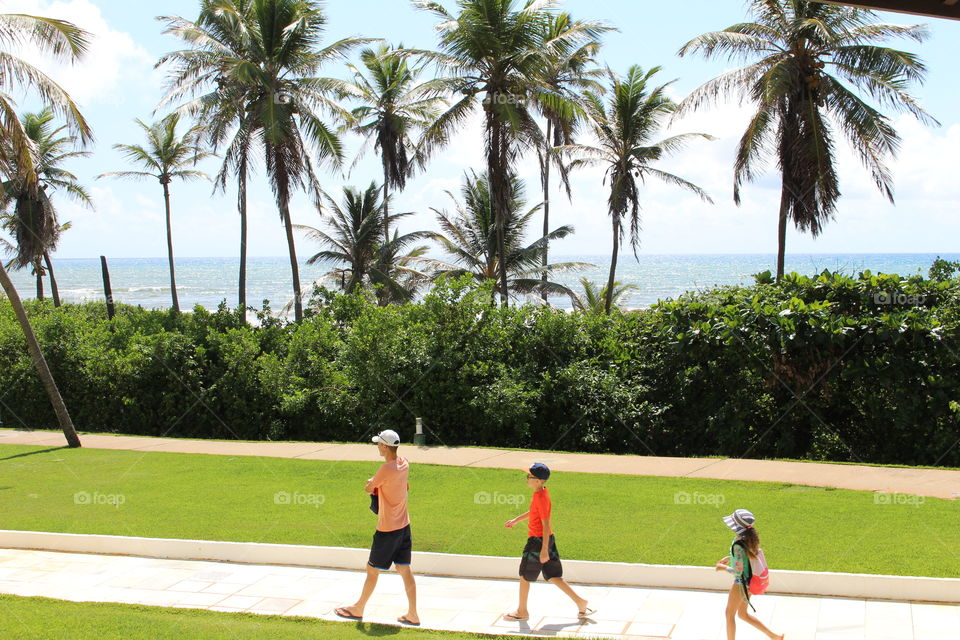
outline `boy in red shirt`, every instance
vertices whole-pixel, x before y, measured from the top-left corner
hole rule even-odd
[[[545,580],[557,586],[574,601],[578,608],[578,618],[585,618],[595,613],[594,609],[587,608],[588,601],[578,596],[562,577],[562,566],[551,526],[551,500],[545,484],[550,475],[550,469],[544,464],[538,462],[531,466],[526,475],[527,485],[534,490],[529,511],[514,518],[504,524],[508,529],[524,519],[528,519],[528,538],[519,566],[519,605],[515,612],[503,615],[506,621],[524,621],[529,619],[527,605],[530,583],[537,581],[541,573]],[[546,538],[548,545],[542,544]]]

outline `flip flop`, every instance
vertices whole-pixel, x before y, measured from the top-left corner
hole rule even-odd
[[[592,615],[596,613],[596,609],[593,609],[588,607],[588,608],[578,613],[578,618],[587,618]]]
[[[420,626],[421,622],[414,622],[408,619],[406,615],[405,615],[398,618],[398,622],[409,625],[414,626]]]
[[[340,607],[335,610],[335,614],[342,618],[353,620],[362,620],[362,616],[357,616],[350,614],[346,607]]]
[[[519,617],[509,613],[503,615],[502,618],[507,621],[526,621],[530,618],[526,617]]]

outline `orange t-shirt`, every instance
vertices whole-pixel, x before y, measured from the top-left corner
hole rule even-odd
[[[372,480],[372,487],[378,490],[379,504],[377,530],[384,532],[394,531],[405,527],[410,524],[407,508],[408,479],[409,465],[407,459],[398,456],[396,460],[384,463],[378,470]]]
[[[542,490],[536,491],[532,494],[528,520],[528,537],[543,537],[543,519],[550,519],[551,515],[551,500],[547,489],[545,486]]]

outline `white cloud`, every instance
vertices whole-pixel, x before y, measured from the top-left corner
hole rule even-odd
[[[72,65],[59,62],[39,54],[34,50],[26,49],[19,53],[54,79],[82,106],[98,103],[117,105],[125,103],[130,95],[136,95],[141,88],[156,86],[161,77],[153,68],[154,58],[128,34],[111,28],[103,17],[99,8],[89,0],[7,0],[3,11],[27,13],[66,20],[91,33],[89,50],[80,62]]]

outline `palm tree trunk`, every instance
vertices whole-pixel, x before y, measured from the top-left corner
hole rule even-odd
[[[383,174],[384,172],[383,195],[383,212],[384,242],[385,245],[390,242],[388,212],[388,200],[389,194],[388,190],[389,182],[389,176],[387,164],[384,161]]]
[[[36,297],[39,301],[44,299],[44,291],[42,271],[39,261],[35,262],[36,282]]]
[[[168,183],[162,181],[164,194],[165,206],[168,255],[170,278],[172,302],[173,309],[176,313],[180,313],[180,309],[176,285],[173,248],[171,218],[170,197]]]
[[[615,276],[617,266],[620,234],[619,219],[616,215],[613,215],[613,248],[606,292],[605,293],[605,310],[608,315],[610,314],[612,307],[613,294],[614,290]]]
[[[552,123],[548,118],[547,122],[545,147],[544,152],[544,160],[545,164],[543,174],[543,238],[549,234],[549,197],[550,165],[551,167],[549,152],[551,145],[551,135]],[[541,292],[541,296],[544,304],[548,304],[548,295],[546,291],[548,255],[548,245],[549,241],[546,241],[543,248],[541,281],[544,287]]]
[[[788,190],[784,184],[781,194],[781,200],[779,212],[778,231],[778,248],[776,274],[776,282],[780,282],[783,276],[784,270],[785,248],[785,239],[787,223],[787,212],[789,203],[788,194]]]
[[[299,268],[296,255],[296,251],[289,209],[289,204],[285,199],[281,205],[281,211],[285,228],[292,274],[294,294],[295,321],[299,323],[303,320],[302,296],[299,273]]]
[[[26,338],[29,353],[40,378],[49,396],[61,428],[70,447],[80,447],[81,443],[61,395],[40,348],[20,298],[3,265],[0,262],[0,284],[12,306]]]
[[[506,193],[509,187],[507,183],[508,177],[505,165],[506,161],[505,144],[503,137],[503,125],[493,112],[491,106],[487,105],[488,154],[487,158],[489,187],[491,192],[491,199],[494,207],[499,281],[501,306],[505,308],[509,306],[509,299],[507,285],[507,276],[505,242],[504,238],[506,209]],[[498,96],[495,94],[490,97],[493,105]]]
[[[238,206],[241,226],[240,233],[240,259],[238,293],[238,305],[242,321],[246,325],[247,302],[246,298],[247,239],[247,162],[245,154],[240,162],[238,170]]]
[[[55,307],[60,307],[61,303],[57,284],[51,258],[48,252],[44,251],[44,258],[48,273],[50,278],[51,292]]]

